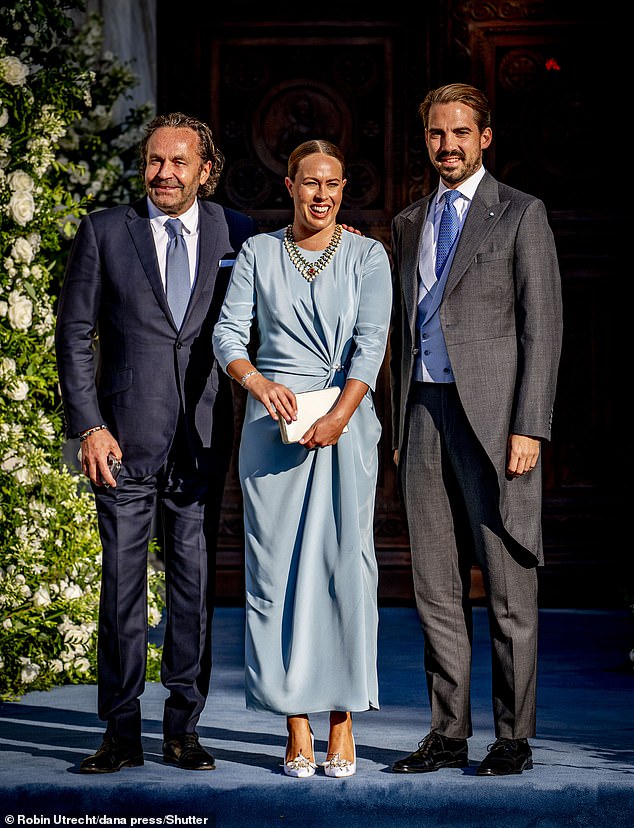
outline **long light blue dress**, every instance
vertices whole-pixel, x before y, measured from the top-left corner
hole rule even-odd
[[[246,707],[287,715],[332,710],[361,711],[379,707],[377,671],[377,572],[373,535],[373,522],[380,425],[368,391],[336,445],[309,451],[299,444],[282,444],[278,426],[254,397],[248,396],[239,452],[239,473],[243,496],[246,552]],[[245,242],[237,258],[213,340],[215,353],[223,369],[235,359],[248,358],[247,346],[254,319],[259,339],[256,366],[263,375],[298,392],[345,384],[346,377],[362,380],[373,390],[385,354],[391,308],[391,284],[389,260],[381,242],[345,232],[331,263],[309,284],[292,264],[283,246],[284,230],[254,236]],[[301,251],[306,260],[316,261],[322,252]]]

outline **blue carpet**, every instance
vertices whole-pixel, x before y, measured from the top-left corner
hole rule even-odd
[[[355,715],[358,775],[346,780],[333,780],[320,773],[308,780],[288,779],[279,767],[285,746],[285,719],[245,710],[243,692],[243,617],[241,608],[219,608],[215,620],[215,663],[211,694],[199,730],[202,742],[216,756],[217,770],[192,774],[161,763],[161,722],[164,691],[160,685],[148,684],[143,699],[145,766],[97,777],[78,774],[78,762],[99,745],[103,728],[95,713],[96,691],[93,686],[73,686],[25,696],[20,702],[0,704],[0,826],[5,825],[197,825],[224,828],[291,826],[313,828],[395,826],[481,828],[569,828],[632,828],[634,821],[634,673],[626,657],[634,640],[633,617],[626,611],[542,609],[538,693],[538,736],[532,741],[535,769],[513,778],[478,778],[474,771],[492,739],[489,649],[484,608],[475,608],[473,699],[474,736],[469,740],[470,767],[414,776],[391,774],[391,762],[412,751],[430,726],[422,666],[422,635],[413,608],[381,608],[379,660],[381,710]],[[318,762],[323,759],[327,737],[327,714],[312,717]]]

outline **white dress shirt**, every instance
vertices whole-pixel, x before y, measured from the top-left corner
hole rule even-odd
[[[193,285],[197,269],[199,217],[199,209],[197,199],[185,213],[176,217],[170,216],[160,211],[148,197],[148,209],[163,287],[166,287],[166,255],[169,236],[165,228],[165,222],[171,218],[177,218],[183,223],[183,236],[187,246],[190,274],[190,285]]]
[[[435,198],[430,204],[421,237],[418,272],[418,305],[417,324],[419,336],[419,348],[414,370],[414,379],[418,381],[431,382],[455,382],[441,327],[438,311],[463,225],[477,187],[485,173],[485,169],[481,166],[477,172],[460,184],[457,189],[461,196],[454,201],[459,222],[458,236],[449,254],[440,278],[436,278],[435,269],[436,247],[442,212],[444,208],[444,194],[448,189],[441,181]]]

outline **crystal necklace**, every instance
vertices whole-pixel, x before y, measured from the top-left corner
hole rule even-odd
[[[312,282],[319,273],[326,268],[333,257],[338,247],[342,234],[342,225],[336,224],[331,240],[329,244],[317,261],[313,263],[306,260],[300,253],[300,249],[295,241],[291,223],[286,228],[284,239],[284,246],[292,263],[307,282]]]

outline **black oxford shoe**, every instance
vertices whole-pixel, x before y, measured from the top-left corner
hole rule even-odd
[[[416,773],[436,771],[441,768],[452,767],[466,767],[468,763],[468,751],[466,739],[453,739],[432,731],[419,744],[418,749],[408,756],[394,763],[392,770],[399,773]]]
[[[80,773],[110,773],[119,771],[122,767],[132,767],[141,766],[145,763],[141,745],[122,744],[109,736],[105,736],[101,745],[95,754],[84,759],[80,764]]]
[[[533,768],[532,751],[526,739],[519,740],[503,738],[498,738],[494,744],[489,746],[487,755],[477,769],[476,774],[482,776],[499,776],[517,774]]]
[[[163,758],[166,763],[176,764],[180,768],[188,770],[215,770],[215,761],[213,756],[202,747],[196,734],[187,734],[167,740],[163,744]]]

